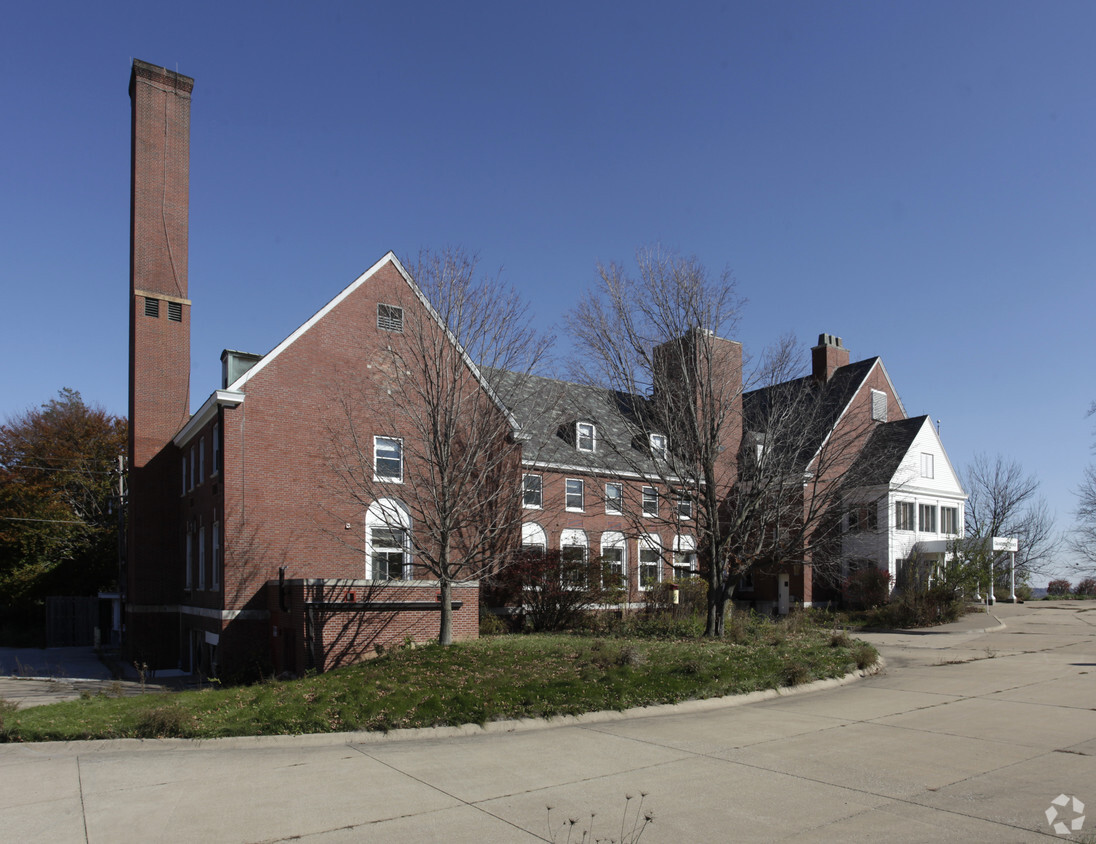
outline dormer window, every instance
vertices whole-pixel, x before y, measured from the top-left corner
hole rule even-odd
[[[596,443],[596,430],[594,425],[590,423],[578,422],[576,425],[576,446],[579,451],[588,452],[594,452]]]
[[[649,435],[649,444],[652,456],[663,459],[667,458],[668,442],[666,435],[653,433]]]

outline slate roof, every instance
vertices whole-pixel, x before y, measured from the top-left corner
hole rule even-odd
[[[641,436],[642,428],[636,414],[641,413],[649,400],[611,390],[537,376],[517,375],[507,371],[482,367],[481,371],[502,401],[507,405],[527,439],[522,444],[522,456],[524,461],[610,474],[633,474],[643,466],[644,455],[639,449],[647,447]],[[596,447],[594,452],[581,452],[574,445],[574,423],[578,421],[592,422],[596,427]]]
[[[872,433],[853,469],[853,474],[864,486],[884,485],[889,484],[897,472],[902,460],[912,446],[914,440],[929,417],[924,415],[878,425]]]
[[[801,442],[800,463],[805,467],[822,446],[824,439],[835,427],[841,415],[863,384],[870,371],[880,359],[876,356],[837,368],[827,383],[823,383],[810,375],[744,393],[743,398],[744,432],[765,434],[765,420],[773,404],[796,402],[811,413],[810,435]]]
[[[507,405],[527,439],[523,443],[523,461],[530,462],[612,474],[633,474],[642,467],[645,429],[637,415],[642,414],[649,400],[602,388],[537,376],[527,376],[485,367],[480,370],[500,399]],[[773,402],[800,401],[809,409],[811,434],[800,442],[799,462],[806,467],[880,358],[873,357],[837,368],[825,385],[809,375],[743,394],[744,431],[764,436],[764,419]],[[574,422],[587,421],[597,425],[597,447],[594,453],[577,451],[574,442]]]

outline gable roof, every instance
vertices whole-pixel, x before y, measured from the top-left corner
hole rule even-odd
[[[878,367],[889,387],[904,417],[905,411],[880,357],[875,356],[837,368],[828,381],[823,382],[813,376],[809,375],[743,393],[743,413],[744,431],[764,434],[765,419],[776,402],[803,402],[803,406],[812,408],[808,434],[800,444],[799,464],[805,468],[812,462],[831,435],[872,372]]]
[[[853,470],[853,476],[858,478],[864,486],[886,485],[894,478],[902,462],[925,424],[931,424],[928,415],[914,417],[880,424],[873,431],[858,458]]]
[[[391,264],[404,280],[416,298],[432,317],[453,344],[480,385],[490,396],[498,408],[502,411],[513,430],[518,431],[518,421],[498,397],[490,384],[447,326],[440,315],[429,301],[393,252],[389,251],[379,260],[333,298],[310,318],[227,387],[225,392],[235,393],[242,392],[247,382],[281,354],[343,301],[376,275],[386,265]]]

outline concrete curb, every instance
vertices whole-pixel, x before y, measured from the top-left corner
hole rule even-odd
[[[484,725],[470,724],[455,726],[397,729],[386,732],[372,731],[266,736],[246,736],[204,739],[120,739],[15,743],[8,745],[48,753],[51,747],[95,753],[108,752],[112,750],[145,751],[254,748],[269,747],[289,748],[371,744],[525,732],[619,721],[641,717],[694,713],[746,705],[779,698],[790,697],[844,686],[881,672],[887,665],[881,654],[874,665],[839,677],[820,680],[798,686],[770,689],[743,694],[626,709],[590,712],[578,715],[493,721]]]

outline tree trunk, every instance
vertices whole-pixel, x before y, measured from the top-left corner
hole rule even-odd
[[[439,644],[444,646],[452,644],[452,583],[448,577],[442,576],[439,581],[441,599]]]
[[[712,582],[716,578],[710,578],[708,586],[706,623],[704,637],[718,638],[723,636],[724,630],[724,614],[725,602],[723,598],[723,590],[721,585]]]

